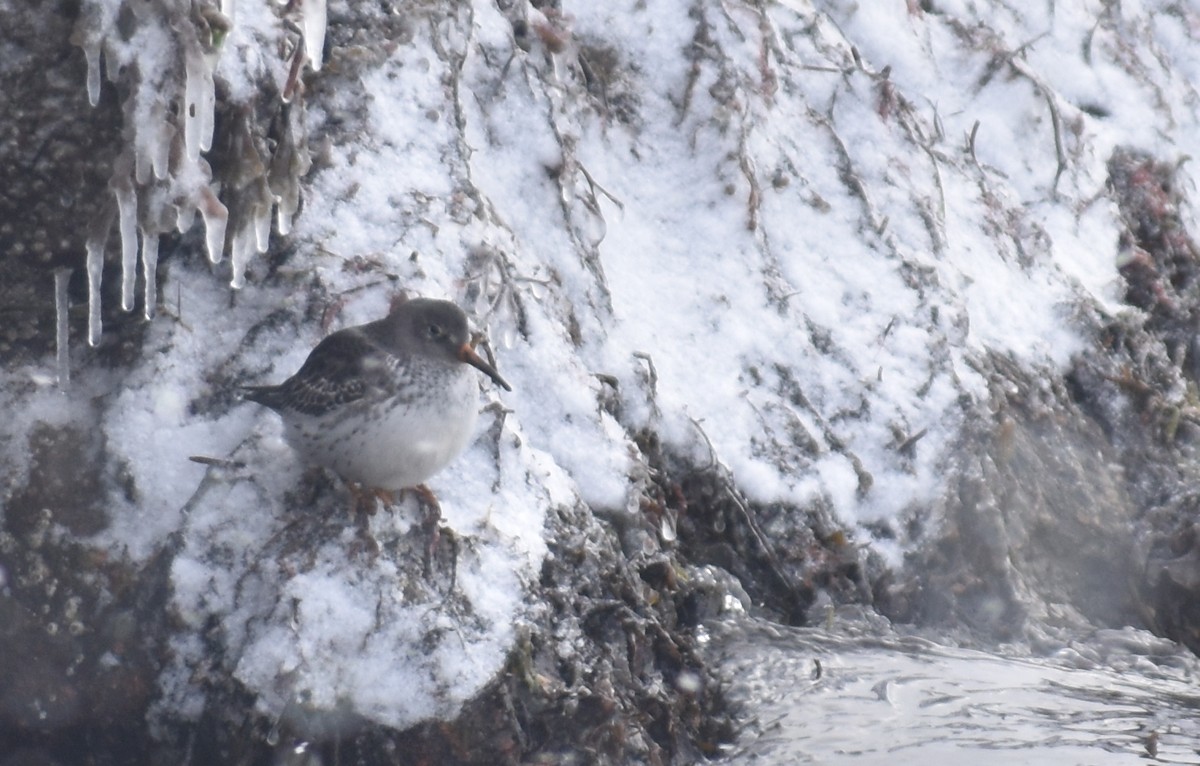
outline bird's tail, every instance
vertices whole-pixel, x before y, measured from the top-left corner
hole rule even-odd
[[[273,409],[278,409],[281,404],[281,386],[276,386],[269,385],[265,386],[240,386],[241,395],[243,399],[255,402]]]

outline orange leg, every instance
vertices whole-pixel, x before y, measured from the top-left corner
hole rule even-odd
[[[424,567],[426,575],[431,574],[433,559],[440,541],[440,528],[441,512],[440,505],[431,489],[424,483],[411,488],[417,499],[418,504],[424,512],[424,517],[421,523],[429,535],[429,540],[425,556]]]

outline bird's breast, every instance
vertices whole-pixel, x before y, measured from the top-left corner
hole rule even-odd
[[[464,369],[462,374],[448,374],[433,380],[418,381],[318,418],[307,418],[289,423],[288,441],[309,462],[332,469],[345,478],[373,488],[394,490],[421,484],[444,467],[466,447],[473,434],[479,408],[477,380]]]

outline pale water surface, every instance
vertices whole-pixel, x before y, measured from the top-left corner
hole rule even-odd
[[[1140,631],[1093,631],[1039,657],[1027,648],[1005,646],[993,651],[961,648],[923,638],[898,636],[889,629],[845,625],[839,619],[822,628],[792,629],[763,625],[729,624],[713,628],[711,650],[728,674],[733,699],[752,717],[724,763],[765,765],[802,764],[967,764],[975,766],[1165,763],[1200,764],[1200,662],[1171,644]]]

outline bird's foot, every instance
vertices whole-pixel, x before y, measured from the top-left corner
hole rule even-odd
[[[371,516],[377,512],[377,501],[385,506],[391,505],[396,502],[396,495],[392,491],[367,487],[353,483],[347,481],[347,486],[352,498],[351,510],[355,515],[364,514]]]

